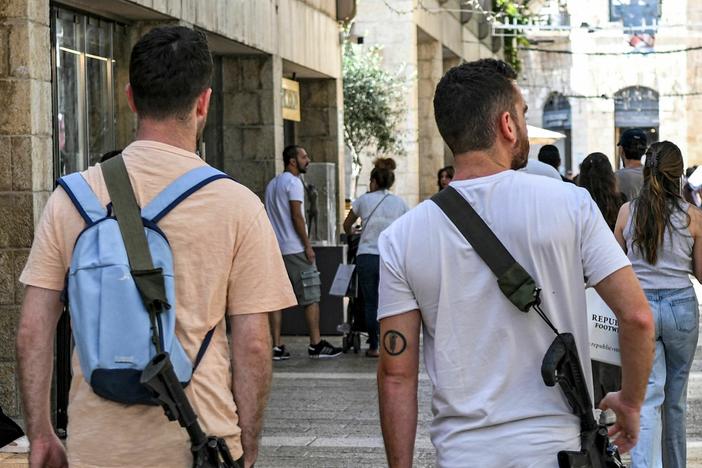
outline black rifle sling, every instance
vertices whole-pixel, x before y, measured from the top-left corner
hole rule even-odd
[[[157,352],[161,352],[162,343],[160,341],[156,325],[156,315],[165,308],[170,308],[166,296],[164,278],[161,268],[154,268],[141,216],[141,210],[136,200],[132,186],[121,154],[106,161],[101,165],[105,181],[112,205],[112,209],[117,220],[129,261],[132,275],[151,320],[152,336]]]
[[[468,201],[456,191],[453,187],[449,187],[432,196],[431,200],[440,207],[482,259],[494,273],[497,278],[498,286],[508,299],[521,311],[528,312],[531,307],[539,303],[539,291],[533,279],[529,274],[512,256],[481,217],[476,212]]]

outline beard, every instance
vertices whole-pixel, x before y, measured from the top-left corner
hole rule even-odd
[[[511,169],[516,170],[526,167],[530,148],[528,137],[518,126],[517,128],[517,140],[513,149],[512,156]]]
[[[309,163],[306,165],[302,163],[298,160],[298,164],[297,164],[299,172],[303,174],[305,174]]]

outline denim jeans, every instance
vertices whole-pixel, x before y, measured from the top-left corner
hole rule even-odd
[[[632,468],[660,468],[665,464],[666,468],[686,467],[686,404],[688,379],[698,340],[699,314],[698,306],[693,287],[680,289],[648,289],[644,290],[652,310],[655,327],[655,354],[652,371],[649,377],[644,404],[641,413],[641,429],[639,441],[631,452]]]
[[[377,350],[378,346],[379,325],[377,318],[378,298],[379,276],[379,255],[367,254],[357,255],[356,264],[359,284],[364,301],[364,309],[367,329],[368,329],[370,349]]]

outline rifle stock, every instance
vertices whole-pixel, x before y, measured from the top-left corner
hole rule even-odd
[[[206,435],[197,420],[197,416],[189,402],[172,366],[168,353],[163,352],[157,354],[143,370],[140,381],[152,394],[154,398],[163,408],[165,413],[169,420],[178,422],[189,434],[191,441],[191,450],[193,454],[193,467],[202,468],[239,468],[239,464],[233,460],[225,441],[220,438]]]

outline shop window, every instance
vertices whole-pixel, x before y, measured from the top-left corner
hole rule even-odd
[[[646,87],[636,86],[620,89],[614,96],[615,112],[615,143],[618,142],[621,135],[625,130],[632,128],[641,128],[647,135],[649,145],[659,140],[659,94],[654,90]],[[616,151],[616,166],[620,164],[618,151]]]
[[[543,112],[543,127],[547,129],[556,131],[565,134],[566,138],[555,143],[562,155],[562,159],[565,171],[569,171],[573,170],[572,151],[571,122],[571,107],[567,97],[559,93],[554,92],[549,95],[544,105]]]
[[[115,39],[115,27],[122,29],[110,21],[78,13],[55,6],[52,10],[52,48],[54,55],[53,65],[54,69],[53,92],[54,96],[55,174],[61,175],[85,169],[99,161],[102,154],[115,149],[115,62],[113,54],[113,46]]]

